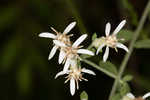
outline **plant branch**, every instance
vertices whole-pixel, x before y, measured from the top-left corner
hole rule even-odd
[[[88,60],[84,59],[82,59],[82,61],[90,65],[95,68],[104,73],[112,78],[116,79],[116,75],[112,73],[111,73],[108,71],[104,69],[92,62]]]
[[[150,9],[150,0],[149,0],[147,4],[143,14],[138,25],[137,29],[135,30],[133,38],[131,42],[130,41],[129,49],[129,53],[126,54],[121,64],[118,75],[113,85],[109,98],[109,100],[111,100],[112,97],[115,93],[117,88],[118,82],[122,76],[123,73],[125,69],[129,59],[133,51],[134,47],[134,45],[139,36],[140,33],[143,27],[145,22],[148,15],[148,13]]]

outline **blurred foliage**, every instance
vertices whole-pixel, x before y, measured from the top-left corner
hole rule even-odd
[[[120,1],[122,2],[124,8],[128,10],[129,15],[131,18],[131,23],[135,26],[139,25],[138,24],[138,17],[137,13],[134,8],[132,4],[129,2],[131,0],[124,0]]]
[[[6,29],[5,28],[10,26],[13,25],[13,24],[17,19],[19,17],[18,13],[19,15],[19,11],[18,7],[15,6],[17,5],[12,5],[12,6],[5,8],[2,9],[0,19],[0,30]]]
[[[18,70],[16,74],[17,78],[16,80],[19,80],[17,81],[18,83],[18,87],[20,91],[21,92],[25,93],[29,92],[31,85],[30,87],[32,79],[31,75],[31,71],[30,66],[31,68],[29,61],[28,61],[23,63],[26,63],[24,65],[22,64],[20,68]]]
[[[63,84],[64,79],[56,80],[54,78],[55,74],[62,69],[63,66],[57,64],[58,52],[52,60],[48,61],[48,56],[53,44],[50,39],[40,38],[38,36],[39,33],[44,31],[51,32],[50,27],[51,26],[61,31],[65,28],[67,24],[73,21],[77,21],[78,25],[70,32],[74,34],[73,41],[83,33],[88,33],[89,35],[88,39],[82,44],[86,44],[85,48],[97,37],[104,35],[104,31],[105,23],[109,22],[114,23],[112,29],[119,22],[124,18],[127,19],[127,23],[123,30],[118,33],[118,38],[124,38],[127,45],[132,38],[134,30],[138,23],[138,19],[142,13],[139,10],[143,11],[145,4],[146,0],[141,1],[129,0],[86,0],[16,0],[12,1],[8,0],[0,0],[0,38],[1,42],[0,49],[1,47],[0,68],[1,81],[0,86],[0,99],[3,100],[44,100],[64,100],[68,99],[79,100],[80,91],[86,90],[89,93],[83,92],[81,94],[81,100],[86,99],[83,100],[99,100],[99,98],[106,100],[108,96],[113,80],[104,75],[100,72],[90,67],[91,69],[95,70],[97,79],[89,78],[89,82],[86,82],[83,86],[81,82],[81,88],[74,97],[70,97],[69,89],[68,85]],[[139,91],[145,92],[145,89],[150,90],[149,86],[150,82],[149,76],[144,76],[147,71],[148,74],[150,69],[148,60],[150,54],[149,48],[150,46],[149,36],[150,28],[150,23],[147,22],[142,32],[140,40],[135,44],[135,48],[147,48],[147,51],[143,51],[141,55],[138,50],[131,58],[129,65],[133,67],[126,70],[133,72],[133,76],[139,76],[129,84],[135,84],[133,87],[137,89],[135,92],[139,93]],[[117,75],[117,69],[116,65],[120,64],[122,57],[122,52],[117,54],[111,51],[110,56],[112,62],[108,62],[106,63],[100,62],[100,65],[107,70]],[[130,90],[127,82],[132,79],[131,76],[126,76],[122,79],[127,81],[121,84],[118,91],[122,94],[116,94],[117,99],[120,95],[121,96]],[[89,58],[98,62],[100,61],[99,56],[92,57],[90,56],[84,56],[85,58]],[[123,11],[120,10],[119,5],[122,7]],[[95,51],[96,50],[89,47],[90,50]],[[139,65],[134,63],[138,61]],[[139,6],[138,9],[134,6]],[[147,60],[146,65],[144,60]],[[138,57],[138,59],[133,59]],[[89,67],[88,65],[85,66]],[[118,6],[117,4],[119,2]]]
[[[140,40],[136,42],[135,47],[138,48],[142,48],[149,49],[150,47],[150,39],[146,40]]]
[[[22,42],[21,37],[20,39],[17,35],[16,37],[11,37],[13,38],[9,40],[8,43],[6,43],[2,51],[1,62],[2,62],[1,65],[1,70],[5,70],[3,71],[7,70],[6,71],[10,69],[10,66],[11,68],[14,61],[15,60],[17,59],[13,59],[17,57],[17,53],[18,54],[22,51],[18,50],[22,48],[22,44],[21,46]]]

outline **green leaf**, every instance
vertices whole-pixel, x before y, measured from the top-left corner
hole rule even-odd
[[[129,30],[122,30],[117,34],[117,38],[121,39],[125,39],[121,42],[126,42],[131,40],[133,36],[133,32]]]
[[[122,99],[126,94],[130,92],[130,88],[127,82],[124,82],[122,83],[117,86],[117,90],[115,95],[113,96],[111,100],[122,100]]]
[[[100,61],[99,63],[100,67],[101,67],[114,74],[117,75],[118,71],[117,73],[117,69],[115,65],[108,61],[106,62]]]
[[[124,76],[122,80],[126,82],[130,81],[134,78],[133,77],[132,75],[128,75]]]
[[[80,95],[80,100],[88,100],[88,95],[84,90]]]
[[[122,84],[121,85],[119,89],[120,89],[119,92],[120,90],[120,95],[123,96],[127,94],[129,91],[130,93],[130,88],[127,82],[125,82]]]
[[[140,40],[135,43],[135,48],[139,48],[150,49],[150,39],[146,39],[148,40]]]
[[[119,93],[115,94],[114,96],[112,96],[111,100],[121,100],[121,95]]]
[[[93,41],[97,38],[97,34],[95,32],[92,36],[92,41]]]

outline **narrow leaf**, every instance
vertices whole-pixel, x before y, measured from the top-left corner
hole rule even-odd
[[[117,34],[117,38],[121,39],[125,39],[122,41],[120,42],[126,42],[131,40],[133,36],[133,32],[129,30],[122,30]]]
[[[124,76],[122,80],[126,82],[130,81],[134,78],[133,77],[132,75],[128,75]]]
[[[148,40],[140,40],[135,43],[135,48],[140,48],[138,49],[142,48],[146,49],[150,49],[150,39],[146,39]]]
[[[110,72],[116,75],[117,75],[118,71],[117,73],[117,69],[115,65],[108,61],[106,62],[100,61],[99,65]]]

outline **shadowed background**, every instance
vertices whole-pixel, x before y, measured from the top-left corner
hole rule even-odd
[[[71,39],[74,41],[83,33],[87,33],[88,37],[82,44],[86,48],[91,42],[92,34],[96,32],[99,37],[104,35],[105,24],[108,22],[112,23],[112,30],[114,30],[117,26],[123,19],[127,19],[127,23],[124,29],[128,29],[134,31],[136,28],[140,17],[148,0],[0,0],[0,48],[1,53],[0,62],[0,99],[3,100],[68,100],[70,99],[75,100],[79,100],[80,93],[84,90],[89,94],[89,100],[107,100],[109,94],[113,83],[113,79],[107,76],[101,72],[82,62],[83,67],[85,67],[94,70],[97,76],[84,75],[90,81],[86,82],[80,82],[80,90],[76,91],[75,96],[71,97],[69,89],[69,84],[64,84],[64,76],[57,78],[59,79],[54,79],[56,73],[62,70],[63,65],[58,65],[58,51],[52,60],[48,61],[48,56],[51,49],[53,45],[51,39],[41,38],[38,37],[38,34],[42,32],[53,32],[49,27],[53,27],[59,31],[62,32],[69,23],[74,21],[78,22],[76,26],[71,32],[75,36]],[[130,83],[131,88],[133,93],[137,95],[145,94],[145,92],[150,91],[150,72],[149,74],[150,66],[149,60],[150,53],[149,49],[135,49],[135,50],[131,57],[127,68],[126,73],[133,74],[134,78]],[[115,65],[119,66],[125,54],[124,50],[119,50],[118,54],[112,49],[108,60],[115,64]],[[150,25],[149,23],[150,15],[140,37],[141,39],[145,39],[150,37]],[[91,57],[96,61],[102,60],[102,54],[98,55],[100,56]],[[128,42],[125,44],[128,45]]]

